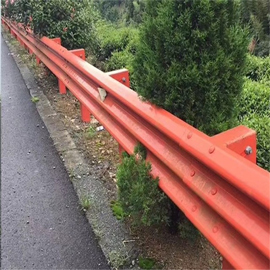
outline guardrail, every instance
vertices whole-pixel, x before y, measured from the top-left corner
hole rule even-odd
[[[36,54],[37,64],[44,63],[58,79],[60,94],[66,94],[66,87],[80,101],[82,121],[89,122],[92,113],[119,144],[119,151],[125,151],[131,154],[139,141],[147,148],[147,159],[152,165],[152,175],[160,179],[159,186],[185,214],[190,220],[224,257],[223,269],[269,269],[270,255],[270,236],[269,219],[270,201],[269,197],[270,185],[270,174],[256,165],[256,133],[243,125],[222,133],[213,137],[209,137],[168,112],[140,99],[136,93],[129,88],[129,77],[127,69],[104,73],[85,61],[85,54],[83,49],[69,51],[61,45],[61,38],[50,39],[46,37],[38,39],[28,29],[27,31],[19,25],[2,17],[2,23],[19,41],[29,52]]]

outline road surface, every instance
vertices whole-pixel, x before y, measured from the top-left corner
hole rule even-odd
[[[91,228],[86,218],[80,211],[77,197],[63,164],[36,109],[35,104],[31,102],[31,98],[20,73],[2,37],[1,42],[1,70],[2,76],[1,85],[2,113],[1,117],[2,127],[2,151],[1,162],[2,166],[1,185],[2,190],[1,199],[2,215],[1,236],[2,240],[1,247],[1,269],[109,269],[108,265]]]

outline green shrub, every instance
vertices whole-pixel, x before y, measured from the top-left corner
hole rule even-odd
[[[96,35],[94,24],[98,16],[88,0],[81,1],[63,0],[45,1],[40,0],[35,2],[35,9],[33,12],[33,27],[36,34],[52,37],[58,36],[62,38],[62,44],[69,49],[72,49],[89,46],[94,46],[90,44],[95,43]]]
[[[141,158],[136,158],[134,154],[130,156],[124,156],[121,164],[118,168],[117,174],[118,200],[123,210],[126,217],[130,217],[134,225],[146,225],[148,226],[165,222],[167,222],[168,216],[168,200],[164,193],[161,192],[158,187],[158,178],[153,179],[150,174],[152,165]]]
[[[105,71],[110,71],[119,69],[124,68],[126,68],[130,70],[131,63],[133,59],[134,56],[127,50],[122,50],[124,51],[119,51],[113,52],[111,56],[105,64]]]
[[[257,164],[263,168],[269,171],[270,157],[270,146],[269,142],[270,126],[270,57],[261,58],[259,57],[248,55],[247,67],[246,74],[247,78],[245,79],[244,88],[238,105],[240,110],[239,123],[247,126],[257,132]]]
[[[264,82],[269,81],[270,83],[270,56],[268,57],[263,58],[250,55],[249,53],[247,59],[246,72],[246,76],[251,79],[257,81],[262,81]]]
[[[270,52],[270,34],[269,29],[270,15],[270,9],[269,0],[240,0],[241,12],[241,16],[244,23],[249,25],[249,30],[251,39],[254,46],[250,51],[254,53],[255,55],[260,56],[268,56]]]
[[[136,34],[137,30],[133,28],[129,27],[120,27],[120,28],[114,25],[106,23],[107,22],[101,21],[97,24],[98,37],[97,38],[97,46],[95,52],[94,52],[100,61],[106,61],[111,57],[113,53],[124,51],[127,47],[130,42]]]
[[[29,24],[32,28],[35,34],[40,36],[59,37],[62,39],[62,45],[70,49],[84,48],[87,46],[94,46],[96,39],[96,30],[94,25],[95,21],[99,18],[97,13],[91,4],[91,2],[87,0],[78,1],[70,0],[56,0],[52,1],[34,0],[16,0],[13,5],[15,10],[12,18],[18,22],[26,23],[25,25]]]
[[[135,25],[141,23],[143,19],[143,15],[145,8],[145,0],[127,0],[125,1],[126,9],[126,18],[128,22]]]
[[[146,15],[140,31],[140,40],[134,62],[134,76],[139,94],[159,106],[164,108],[192,125],[210,135],[226,130],[235,124],[237,113],[235,104],[241,93],[247,46],[247,31],[240,26],[238,11],[233,1],[227,0],[212,1],[208,0],[188,0],[184,1],[172,0],[148,0],[146,4]]]
[[[257,164],[261,167],[269,171],[270,171],[270,145],[269,141],[270,127],[270,121],[269,114],[264,116],[259,116],[256,114],[249,114],[251,115],[247,115],[240,120],[240,124],[242,124],[256,131],[257,133]]]
[[[244,117],[246,115],[255,114],[258,116],[266,116],[270,117],[270,89],[268,85],[255,81],[249,80],[251,79],[246,79],[245,83],[244,84],[243,91],[241,94],[241,98],[239,102],[240,112],[240,117]]]
[[[95,6],[99,11],[100,12],[102,17],[107,20],[115,23],[121,18],[122,13],[121,4],[126,0],[92,0]]]
[[[111,52],[111,56],[108,59],[105,66],[106,66],[106,71],[114,70],[116,69],[125,68],[129,69],[129,70],[132,75],[133,71],[133,66],[132,64],[134,59],[134,55],[136,51],[138,39],[138,30],[134,28],[126,28],[125,32],[126,31],[130,31],[129,32],[128,42],[126,42],[123,50],[119,48],[115,47],[114,51]]]

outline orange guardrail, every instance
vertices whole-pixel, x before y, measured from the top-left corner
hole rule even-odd
[[[2,17],[2,23],[19,41],[30,52],[36,55],[37,63],[43,62],[55,75],[58,79],[60,93],[65,95],[67,87],[80,102],[82,121],[89,122],[92,113],[106,129],[118,141],[120,151],[126,151],[131,154],[139,141],[147,148],[147,159],[152,165],[152,175],[160,179],[159,186],[190,220],[224,257],[223,269],[269,269],[270,255],[270,236],[269,219],[270,201],[269,197],[270,187],[270,173],[256,165],[256,133],[243,125],[217,135],[210,137],[194,128],[168,112],[140,99],[136,92],[130,89],[129,75],[127,70],[114,71],[109,73],[104,73],[85,61],[85,54],[83,49],[69,51],[61,45],[61,38],[50,39],[46,37],[37,39],[30,30],[26,30],[19,25]]]

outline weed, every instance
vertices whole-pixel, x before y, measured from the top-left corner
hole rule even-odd
[[[35,103],[39,102],[39,98],[37,97],[32,97],[31,100],[34,104]]]
[[[98,147],[102,147],[103,146],[101,142],[97,142],[96,145]]]
[[[124,219],[125,215],[122,207],[120,203],[121,202],[116,201],[112,201],[111,204],[111,208],[114,215],[117,219],[117,220],[121,220],[122,221]]]
[[[92,126],[90,126],[87,130],[87,136],[88,138],[92,138],[96,135],[96,131],[94,127]]]
[[[15,39],[11,39],[10,42],[10,44],[14,46],[17,45],[18,45],[18,41]]]
[[[80,201],[82,211],[86,212],[90,207],[91,203],[91,201],[87,196],[83,196]]]
[[[139,257],[139,267],[143,269],[151,269],[156,268],[156,263],[153,259],[149,258],[147,258]]]
[[[110,264],[114,267],[112,268],[118,269],[122,266],[124,266],[124,265],[127,261],[127,257],[123,256],[123,255],[116,251],[111,251],[109,254],[109,258]]]
[[[75,181],[76,176],[74,171],[72,168],[69,172],[69,177],[71,182],[73,182],[74,179]]]
[[[147,155],[147,151],[145,147],[140,143],[139,143],[135,146],[134,151],[135,156],[136,154],[140,156],[141,158],[145,160]]]
[[[99,228],[97,219],[92,219],[91,224],[92,227],[97,240],[100,241],[103,234],[102,230]]]

